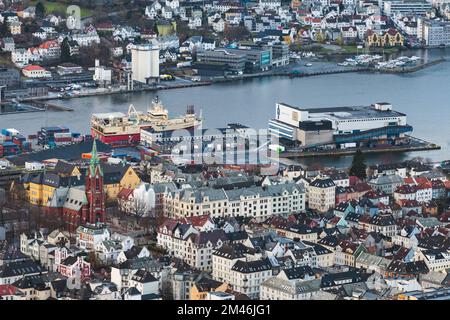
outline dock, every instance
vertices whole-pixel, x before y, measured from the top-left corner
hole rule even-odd
[[[337,149],[314,151],[300,151],[290,152],[288,151],[279,153],[278,156],[280,158],[306,158],[322,156],[330,156],[334,157],[354,155],[359,149],[364,154],[391,153],[396,152],[394,153],[423,151],[439,150],[442,148],[439,145],[416,138],[410,137],[414,139],[418,142],[414,145],[398,146],[389,146],[370,148],[361,148],[341,149]]]
[[[75,110],[69,107],[59,105],[45,101],[34,100],[30,100],[32,101],[27,102],[34,106],[41,109],[41,111],[53,110],[54,111],[61,111],[70,112]]]
[[[418,64],[418,65],[407,67],[402,67],[390,69],[386,68],[375,69],[375,71],[383,73],[410,73],[418,71],[423,69],[446,61],[446,59],[445,58],[442,58],[434,60],[427,62]]]

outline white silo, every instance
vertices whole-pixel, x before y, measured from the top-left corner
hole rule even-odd
[[[149,44],[145,44],[143,45],[135,45],[131,48],[132,58],[132,80],[144,83],[155,81],[159,78],[159,48],[157,45]]]
[[[159,79],[160,74],[159,72],[160,60],[160,56],[159,47],[157,43],[155,43],[151,45],[151,77],[154,79]]]

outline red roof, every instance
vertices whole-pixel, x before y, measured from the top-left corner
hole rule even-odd
[[[49,40],[47,41],[46,41],[40,45],[39,44],[39,48],[46,49],[50,48],[51,47],[59,47],[59,44],[54,40]]]
[[[395,29],[391,28],[386,32],[390,35],[393,36],[394,36],[399,32]]]
[[[42,67],[37,65],[32,65],[25,67],[21,70],[30,71],[35,71],[46,70]]]
[[[201,227],[205,225],[208,221],[209,219],[209,215],[201,215],[203,216],[198,216],[186,217],[185,220],[193,226],[197,227]]]
[[[20,290],[17,289],[17,288],[12,285],[8,284],[4,285],[0,285],[0,296],[13,295]]]
[[[117,196],[120,199],[129,199],[130,195],[132,194],[134,190],[132,189],[124,188],[122,189],[121,189]]]

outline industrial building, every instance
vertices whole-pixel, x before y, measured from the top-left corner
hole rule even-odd
[[[392,105],[388,103],[378,103],[368,106],[360,106],[325,108],[297,108],[284,103],[276,103],[276,117],[269,121],[269,132],[278,138],[293,142],[303,147],[309,147],[326,146],[339,148],[371,146],[379,144],[391,144],[400,143],[406,132],[412,131],[412,127],[408,125],[405,114],[392,110]]]
[[[199,70],[201,74],[202,69],[214,69],[216,68],[221,71],[225,71],[233,74],[237,74],[257,72],[269,70],[272,65],[272,47],[266,47],[262,48],[258,47],[255,48],[251,47],[242,47],[238,48],[221,48],[214,50],[210,50],[198,53],[197,56],[197,62],[194,67]]]
[[[9,68],[5,66],[0,66],[0,84],[1,86],[5,86],[12,87],[18,85],[20,81],[20,74],[19,70],[13,68]]]
[[[101,66],[98,59],[96,59],[95,62],[95,66],[94,71],[93,80],[99,84],[105,86],[111,84],[112,78],[112,69],[107,67]]]
[[[131,47],[132,80],[137,82],[144,83],[157,82],[159,78],[159,46],[156,44],[143,44],[139,45],[135,45]]]
[[[197,63],[193,67],[198,70],[201,75],[203,70],[213,73],[215,70],[223,75],[223,73],[227,72],[235,74],[242,74],[245,68],[246,58],[244,54],[236,53],[237,52],[232,53],[226,49],[215,49],[197,53]]]

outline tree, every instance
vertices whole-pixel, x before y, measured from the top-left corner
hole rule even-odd
[[[38,2],[35,7],[35,15],[39,18],[43,18],[45,15],[45,6],[40,2]]]
[[[356,176],[362,180],[366,178],[366,169],[365,158],[361,150],[359,149],[358,149],[355,154],[353,159],[351,168],[349,173],[353,176]]]
[[[10,34],[9,29],[7,25],[6,20],[4,23],[0,24],[0,35],[3,37],[8,36]]]
[[[316,35],[316,41],[320,43],[322,43],[326,40],[326,36],[321,32],[319,31]]]
[[[67,37],[65,37],[61,45],[61,53],[60,58],[62,62],[67,62],[71,61],[71,57],[69,41]]]
[[[134,196],[132,201],[132,205],[131,212],[135,217],[136,219],[136,223],[139,224],[139,222],[140,218],[147,214],[149,210],[148,210],[146,202],[142,199],[140,197]]]
[[[244,26],[238,25],[240,26],[227,26],[224,31],[224,36],[230,41],[239,41],[248,39],[251,35],[248,29]]]

